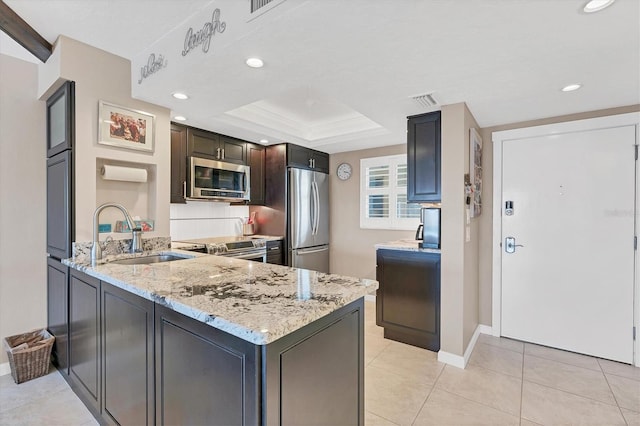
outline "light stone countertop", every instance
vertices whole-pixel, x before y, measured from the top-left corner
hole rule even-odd
[[[421,248],[418,246],[419,242],[418,240],[410,239],[403,239],[405,240],[400,240],[381,243],[376,244],[375,247],[377,249],[384,249],[397,250],[412,251],[428,253],[441,253],[441,249]]]
[[[130,255],[108,256],[96,266],[91,266],[85,257],[62,260],[64,264],[92,276],[257,345],[265,345],[291,333],[316,320],[378,289],[378,281],[354,278],[282,266],[172,249],[137,254],[141,256],[159,253],[172,253],[193,258],[155,264],[127,265],[108,263],[112,260],[134,256]]]

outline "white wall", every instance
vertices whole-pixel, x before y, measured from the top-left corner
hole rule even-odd
[[[0,54],[0,252],[0,338],[46,326],[46,167],[45,103],[37,100],[37,65],[12,57]],[[0,350],[0,364],[7,362],[6,352]]]
[[[43,99],[63,80],[72,80],[76,82],[76,134],[74,150],[75,156],[75,241],[91,241],[93,212],[98,205],[106,201],[122,203],[133,216],[155,220],[155,232],[145,233],[146,237],[169,236],[170,156],[170,115],[168,109],[131,98],[130,61],[61,35],[55,45],[54,53],[48,62],[40,66],[39,91]],[[155,115],[155,149],[153,153],[135,151],[98,144],[98,105],[100,100],[132,109],[144,111]],[[114,164],[126,163],[131,166],[146,168],[149,172],[149,180],[147,184],[106,182],[101,179],[98,172],[100,165],[104,162]],[[100,222],[114,225],[116,220],[122,220],[121,213],[114,209],[107,209],[101,216]],[[130,238],[130,234],[112,234],[114,239]]]

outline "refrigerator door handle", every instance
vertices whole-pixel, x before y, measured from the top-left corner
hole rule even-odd
[[[316,249],[297,249],[296,252],[297,255],[301,255],[312,254],[321,252],[325,251],[329,249],[329,248],[328,244],[327,246],[322,246],[322,248]]]
[[[318,234],[318,230],[320,218],[320,210],[319,189],[316,181],[313,181],[312,183],[314,191],[313,190],[315,201],[315,221],[313,227],[313,235],[317,235]]]
[[[310,199],[311,206],[310,211],[311,233],[311,235],[315,235],[315,226],[317,210],[314,182],[311,182],[311,194],[312,192]]]

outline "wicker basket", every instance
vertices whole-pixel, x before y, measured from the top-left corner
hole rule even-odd
[[[7,337],[3,339],[4,345],[9,359],[12,377],[17,384],[45,375],[48,372],[51,352],[55,337],[43,329],[38,329],[23,334]]]

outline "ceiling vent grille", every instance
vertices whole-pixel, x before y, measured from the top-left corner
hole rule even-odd
[[[255,12],[261,8],[272,2],[274,0],[251,0],[251,13]]]
[[[426,94],[412,96],[412,99],[422,106],[427,108],[431,108],[438,105],[438,103],[434,97],[433,98],[433,93],[428,93]]]

